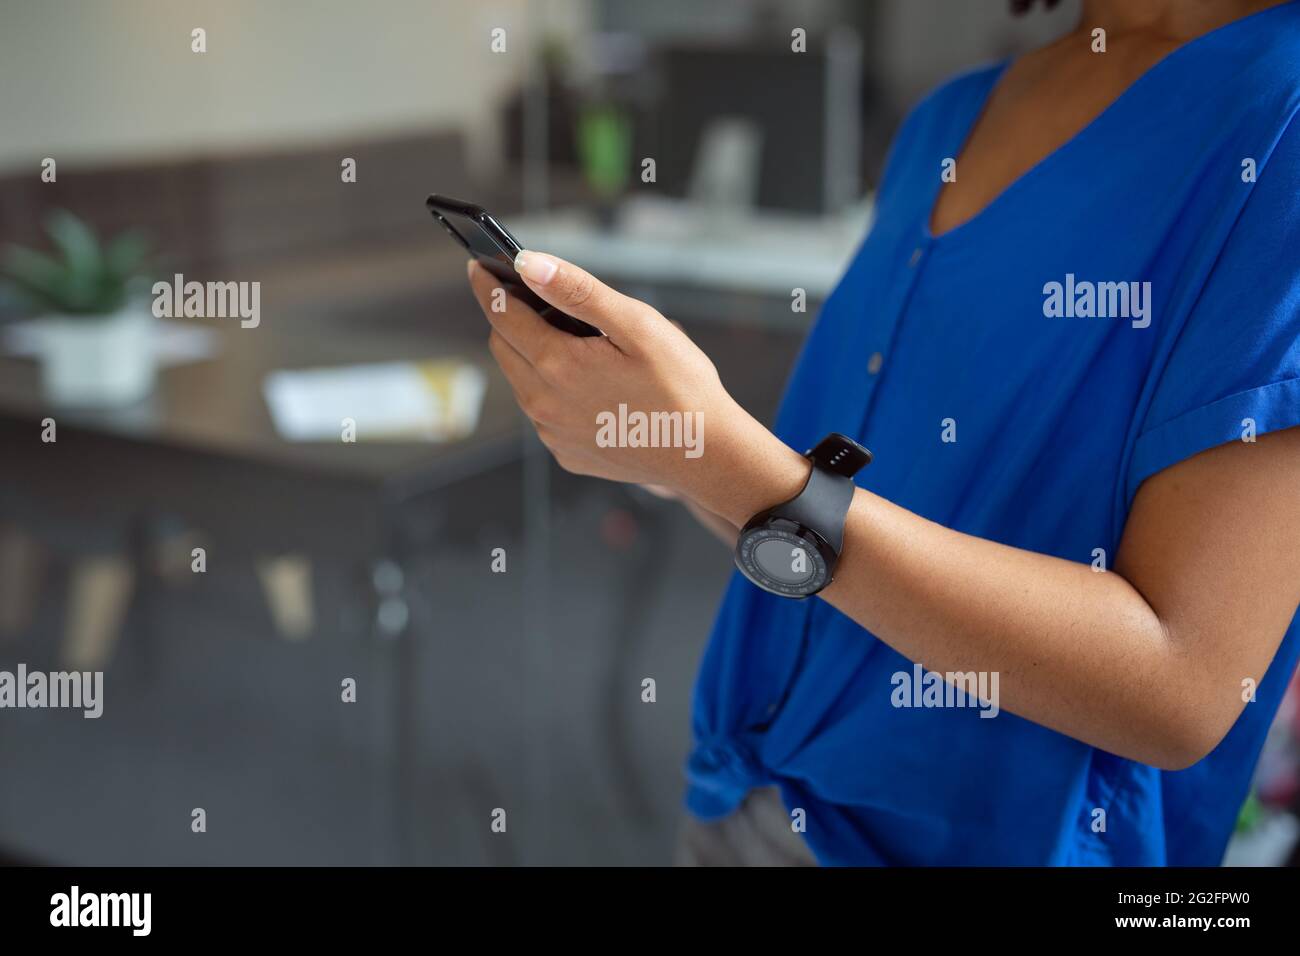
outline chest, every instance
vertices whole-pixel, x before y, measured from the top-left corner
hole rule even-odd
[[[1124,51],[1124,57],[1095,54],[1087,47],[1054,52],[1050,59],[1037,56],[1012,64],[1000,78],[975,119],[957,155],[944,158],[940,165],[941,185],[929,218],[931,234],[941,235],[974,218],[1019,179],[1058,150],[1066,146],[1127,92],[1141,75],[1170,50],[1163,45],[1149,44]]]

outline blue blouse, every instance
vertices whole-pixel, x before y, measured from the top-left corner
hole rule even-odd
[[[776,433],[800,452],[832,430],[852,435],[876,453],[858,484],[920,515],[965,533],[1078,562],[1112,562],[1134,495],[1146,477],[1212,446],[1300,424],[1300,120],[1300,4],[1289,3],[1228,24],[1168,54],[1071,140],[1036,164],[972,220],[936,238],[927,229],[945,158],[956,157],[1004,66],[960,75],[914,109],[898,133],[877,198],[878,221],[826,303],[802,351],[779,413]],[[761,592],[737,573],[730,582],[697,678],[686,804],[706,821],[730,813],[752,786],[777,784],[789,809],[803,809],[807,842],[822,864],[1020,864],[1215,865],[1220,861],[1263,742],[1300,650],[1300,623],[1295,620],[1242,716],[1215,751],[1191,768],[1173,773],[1121,758],[1004,711],[987,720],[978,707],[894,707],[902,673],[913,677],[913,664],[822,600],[793,601]]]

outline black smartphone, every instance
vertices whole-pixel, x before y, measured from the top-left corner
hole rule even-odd
[[[526,286],[515,271],[513,263],[522,247],[506,228],[481,206],[433,193],[426,199],[426,206],[436,221],[485,268],[505,286],[509,294],[521,300],[556,328],[577,336],[599,336],[600,330],[553,307]]]

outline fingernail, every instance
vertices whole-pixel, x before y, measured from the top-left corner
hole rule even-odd
[[[540,285],[544,285],[550,282],[558,270],[558,266],[555,260],[547,255],[526,250],[522,250],[515,258],[514,267],[519,274]]]

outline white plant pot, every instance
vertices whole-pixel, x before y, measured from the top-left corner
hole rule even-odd
[[[155,341],[156,321],[145,304],[133,303],[118,312],[103,316],[50,316],[41,322],[40,341],[43,389],[53,405],[113,407],[134,403],[144,398],[153,388],[156,370]]]

